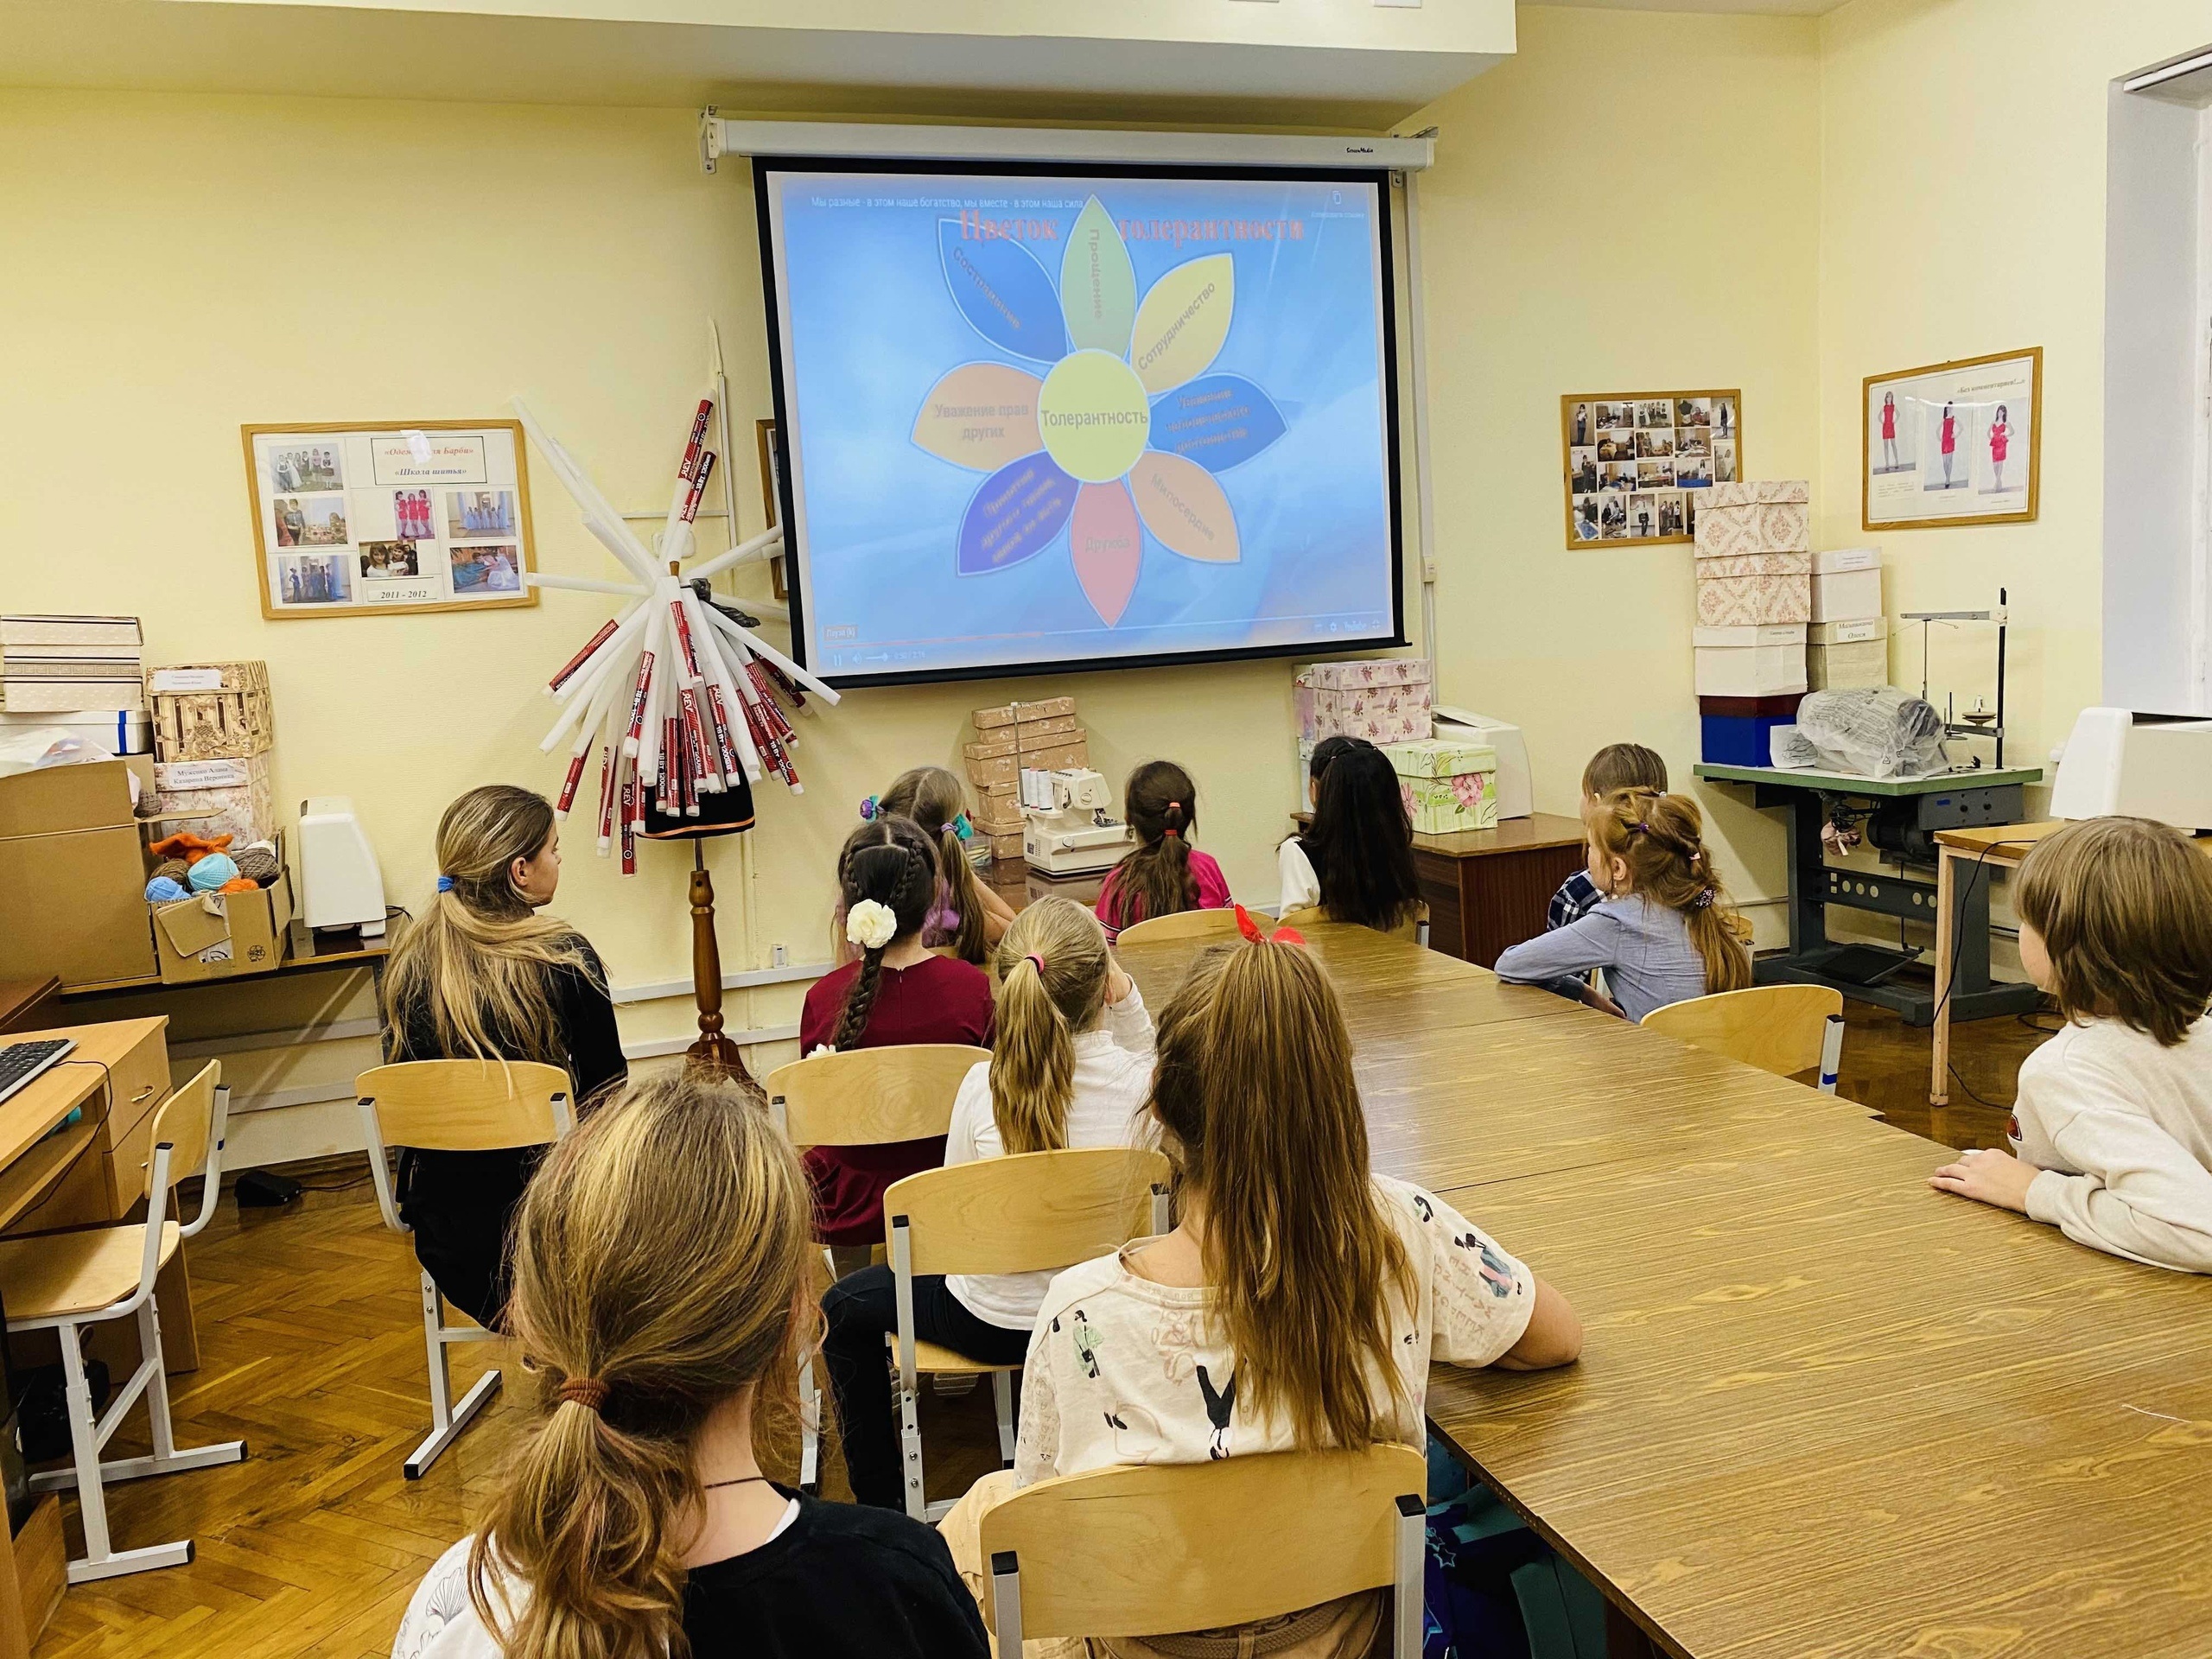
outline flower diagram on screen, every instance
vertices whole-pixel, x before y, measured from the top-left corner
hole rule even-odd
[[[1001,353],[1046,367],[1041,374],[998,360],[969,362],[945,373],[926,394],[912,435],[916,445],[952,465],[985,474],[963,515],[955,552],[957,573],[971,576],[1013,568],[1046,551],[1065,529],[1075,573],[1087,600],[1108,627],[1120,621],[1140,576],[1144,530],[1172,553],[1198,562],[1235,564],[1241,556],[1236,512],[1217,477],[1268,448],[1287,429],[1277,404],[1249,378],[1211,370],[1229,334],[1235,302],[1233,257],[1226,253],[1196,257],[1166,270],[1139,300],[1131,256],[1111,216],[1094,195],[1073,223],[1061,251],[1058,286],[1028,242],[1057,240],[1056,220],[988,219],[972,210],[939,222],[941,262],[952,300],[971,327]]]

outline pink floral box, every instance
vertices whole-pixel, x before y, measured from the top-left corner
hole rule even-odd
[[[1697,556],[1694,562],[1696,576],[1700,580],[1770,575],[1796,575],[1813,574],[1813,555],[1808,552],[1764,552],[1715,556]]]
[[[1809,500],[1809,487],[1807,480],[1753,480],[1715,484],[1707,488],[1704,506],[1726,508],[1770,502],[1807,504]]]
[[[1433,678],[1433,664],[1427,659],[1412,657],[1313,664],[1299,672],[1297,683],[1318,690],[1350,690],[1380,685],[1431,683]]]
[[[1696,514],[1694,540],[1699,558],[1746,556],[1770,553],[1809,553],[1808,506],[1802,503],[1769,502],[1732,507],[1701,503]]]
[[[1697,625],[1707,627],[1802,624],[1811,621],[1811,575],[1764,575],[1699,581],[1696,587]]]

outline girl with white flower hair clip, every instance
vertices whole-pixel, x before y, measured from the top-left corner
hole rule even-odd
[[[806,995],[800,1027],[801,1053],[917,1044],[990,1045],[994,1027],[990,982],[982,969],[931,950],[924,933],[938,893],[939,872],[935,841],[925,829],[903,817],[885,814],[855,829],[838,859],[840,931],[857,957],[817,981]],[[817,1202],[817,1236],[840,1256],[865,1264],[868,1247],[883,1238],[882,1193],[893,1181],[943,1162],[943,1137],[878,1146],[810,1149],[804,1160]]]

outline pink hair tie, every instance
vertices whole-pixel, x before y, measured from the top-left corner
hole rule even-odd
[[[1046,970],[1046,957],[1040,953],[1033,952],[1026,954],[1023,959],[1033,965],[1041,979]]]

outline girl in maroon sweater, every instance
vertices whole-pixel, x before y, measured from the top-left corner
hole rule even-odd
[[[990,1045],[993,1033],[993,997],[988,976],[969,963],[935,955],[921,941],[938,891],[938,856],[931,837],[910,820],[887,815],[855,830],[842,850],[838,864],[846,935],[861,956],[816,982],[806,995],[800,1027],[801,1053],[917,1044]],[[882,1194],[894,1180],[943,1163],[944,1137],[877,1146],[810,1148],[804,1160],[815,1196],[817,1238],[834,1246],[868,1246],[883,1240]]]

